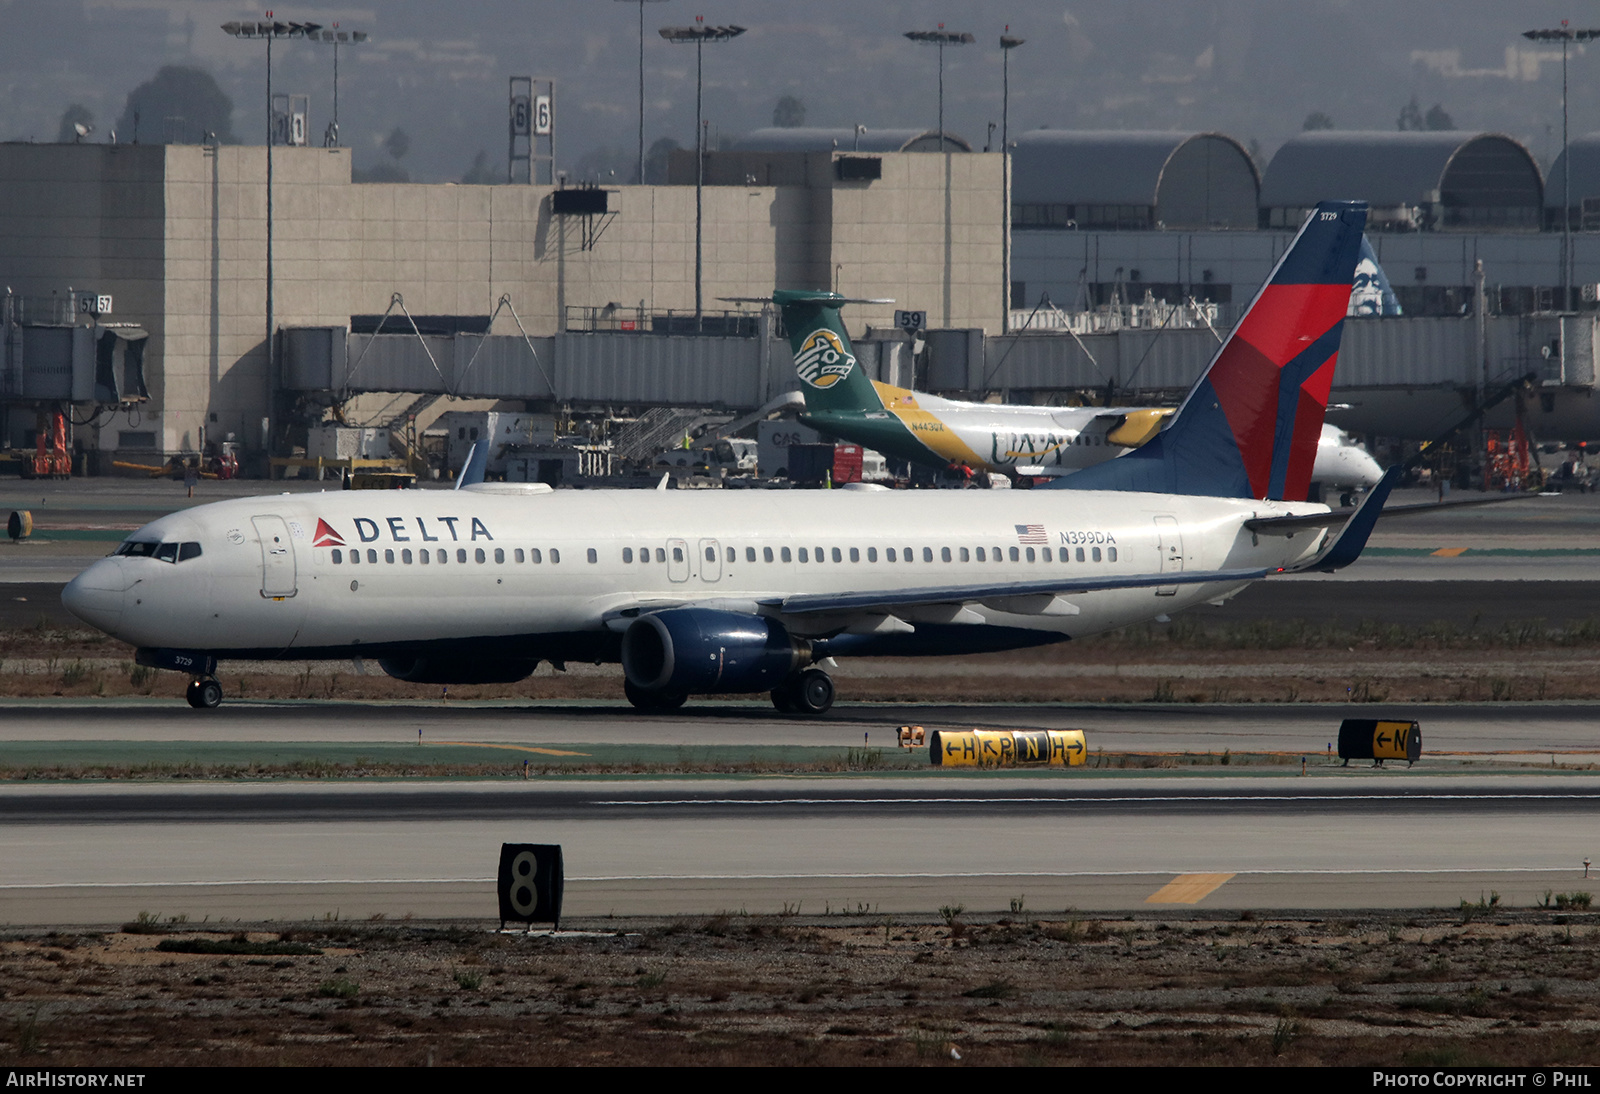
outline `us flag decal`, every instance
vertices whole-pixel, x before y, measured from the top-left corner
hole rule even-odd
[[[1014,525],[1019,543],[1024,544],[1046,545],[1048,541],[1044,526],[1040,524],[1029,524],[1025,525]]]

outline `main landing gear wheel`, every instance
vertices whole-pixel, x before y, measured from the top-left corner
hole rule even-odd
[[[810,669],[800,675],[797,691],[797,707],[800,713],[811,715],[820,715],[830,710],[834,700],[834,686],[828,674],[818,669]]]
[[[771,696],[775,708],[782,713],[818,716],[830,709],[834,700],[834,687],[828,674],[819,669],[808,669],[797,677],[787,680],[772,691]]]
[[[191,680],[186,691],[186,698],[189,705],[197,709],[214,709],[220,705],[223,695],[220,684],[213,677],[202,677]]]
[[[643,712],[661,712],[679,709],[687,700],[687,694],[665,689],[654,691],[636,687],[632,682],[624,680],[624,693],[629,702],[637,709]]]
[[[798,684],[798,678],[790,678],[783,682],[770,693],[772,703],[777,711],[784,714],[798,714],[796,689]]]

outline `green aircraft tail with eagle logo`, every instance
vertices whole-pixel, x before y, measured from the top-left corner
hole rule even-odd
[[[840,315],[840,307],[850,300],[836,293],[815,291],[777,290],[771,299],[781,310],[808,409],[814,411],[859,411],[884,407],[871,379],[857,361]]]
[[[874,300],[857,300],[826,291],[777,290],[770,299],[782,311],[806,408],[799,420],[825,433],[860,443],[886,455],[935,466],[962,463],[979,470],[987,463],[935,414],[919,405],[917,393],[872,379],[857,360],[840,316],[840,306],[849,303],[886,303]]]

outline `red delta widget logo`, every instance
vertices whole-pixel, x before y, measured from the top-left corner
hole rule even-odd
[[[361,543],[376,542],[385,532],[391,542],[446,542],[445,534],[433,535],[426,524],[429,518],[436,522],[434,531],[448,534],[448,542],[460,542],[460,531],[468,531],[469,543],[481,539],[491,541],[495,539],[479,517],[468,518],[468,527],[457,530],[464,518],[449,516],[439,516],[432,518],[414,517],[416,537],[410,534],[411,528],[405,517],[391,516],[378,520],[362,517],[353,518],[356,535]],[[318,518],[313,539],[313,547],[341,547],[346,545],[346,541],[340,532],[322,518]]]
[[[344,546],[345,542],[341,535],[332,528],[325,520],[318,518],[313,539],[313,547],[325,547]]]

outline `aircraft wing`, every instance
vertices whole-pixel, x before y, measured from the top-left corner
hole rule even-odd
[[[1209,570],[1087,578],[1066,578],[918,587],[900,590],[828,594],[800,594],[756,602],[763,607],[776,609],[785,614],[886,611],[925,606],[982,603],[1023,614],[1076,614],[1069,606],[1054,607],[1055,598],[1076,593],[1189,584],[1248,582],[1266,576],[1266,569]]]

